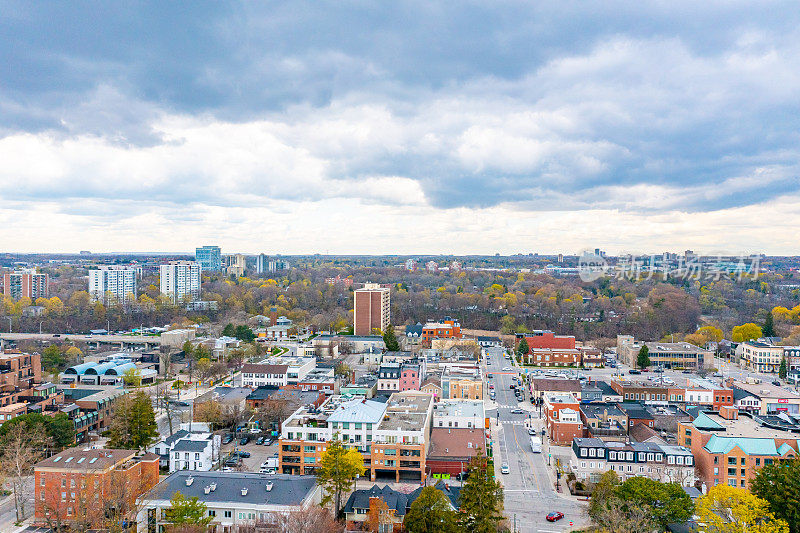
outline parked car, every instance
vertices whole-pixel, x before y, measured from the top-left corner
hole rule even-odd
[[[546,520],[550,522],[555,522],[563,518],[564,514],[560,512],[551,512],[546,516]]]
[[[639,370],[635,369],[630,369],[629,372],[629,374],[633,375],[637,375],[642,373]]]
[[[251,453],[247,451],[239,450],[237,450],[234,454],[241,458],[247,458],[251,457]]]
[[[532,427],[529,427],[528,430],[528,434],[530,435],[534,435],[536,434],[536,430]]]
[[[779,380],[775,380],[771,382],[773,383],[772,384],[776,386],[781,386],[781,382]]]
[[[269,446],[273,444],[274,443],[274,439],[271,437],[266,437],[263,443],[264,446]]]
[[[684,374],[691,374],[693,373],[692,370],[688,369],[685,369],[681,372]]]
[[[510,469],[508,464],[504,462],[501,466],[501,473],[504,474],[508,474],[510,473]]]
[[[265,437],[261,436],[263,437],[259,437],[256,441],[257,446],[258,445],[262,445],[264,443],[265,439]]]
[[[250,438],[249,436],[245,436],[240,439],[239,444],[243,446],[249,443],[250,442]]]
[[[233,440],[233,435],[231,434],[226,434],[223,439],[222,442],[222,444],[228,444],[232,442]]]

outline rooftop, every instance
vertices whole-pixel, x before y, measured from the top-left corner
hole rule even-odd
[[[788,389],[774,385],[770,383],[750,384],[739,382],[734,382],[734,389],[739,389],[761,398],[799,399],[800,399],[800,395]]]
[[[692,424],[695,428],[711,432],[722,437],[738,437],[780,439],[796,439],[800,437],[800,433],[772,427],[766,427],[761,424],[755,419],[740,413],[738,419],[730,420],[724,418],[713,412],[704,412],[699,415]]]
[[[427,417],[427,412],[433,401],[433,395],[414,391],[406,391],[392,394],[386,406],[386,411],[377,429],[388,431],[398,430],[405,431],[423,431]]]
[[[433,416],[453,416],[479,418],[484,418],[484,402],[481,400],[444,400],[434,405]]]
[[[366,399],[354,399],[341,404],[328,418],[328,422],[351,422],[378,423],[382,418],[386,409],[386,404]]]
[[[268,475],[255,473],[221,472],[177,471],[169,476],[153,489],[146,498],[150,500],[169,501],[177,491],[189,498],[195,497],[207,504],[233,503],[266,506],[299,506],[314,493],[316,480],[314,476],[299,476],[279,474]],[[211,490],[205,492],[207,487]]]
[[[83,471],[98,470],[106,470],[131,459],[146,460],[158,460],[158,455],[147,453],[141,456],[135,450],[107,449],[69,448],[36,464],[34,469],[49,469]]]
[[[483,429],[452,428],[433,428],[431,435],[431,444],[428,453],[428,457],[443,458],[466,458],[475,456],[478,449],[485,449],[485,433]]]

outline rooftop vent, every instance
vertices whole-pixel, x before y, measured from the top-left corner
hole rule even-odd
[[[273,483],[272,481],[268,481],[265,486],[267,492],[271,491],[273,487]]]
[[[242,488],[241,490],[241,494],[243,497],[247,495],[248,491],[248,489],[246,488]]]
[[[204,487],[204,494],[209,494],[211,492],[211,488],[210,485]]]
[[[186,486],[191,486],[194,481],[194,477],[190,476],[186,478],[185,482]]]
[[[214,482],[209,485],[211,492],[214,492],[216,490],[217,486],[216,482]]]

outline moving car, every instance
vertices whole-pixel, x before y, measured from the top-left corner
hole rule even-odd
[[[642,373],[639,370],[635,369],[631,369],[627,372],[632,375],[636,374],[637,375]]]
[[[528,430],[528,434],[531,435],[535,435],[536,433],[535,429],[533,427],[529,427]]]
[[[510,473],[510,469],[508,464],[504,462],[501,466],[501,473],[504,474],[508,474]]]
[[[549,513],[546,517],[546,520],[550,522],[555,522],[563,518],[565,514],[555,511],[557,512],[553,512]]]
[[[505,371],[511,371],[514,370],[510,367],[503,367],[502,370]]]
[[[522,409],[520,408],[516,408],[510,411],[513,414],[523,414],[526,412]]]
[[[535,436],[531,436],[530,439],[532,452],[535,453],[542,453],[542,442],[540,438]]]
[[[781,382],[779,380],[775,380],[771,382],[773,383],[772,384],[776,386],[781,386]]]

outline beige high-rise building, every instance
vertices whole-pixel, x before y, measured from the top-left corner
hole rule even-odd
[[[384,331],[390,325],[390,289],[382,287],[378,284],[372,283],[366,283],[364,288],[354,291],[354,335],[371,335],[376,330]]]

